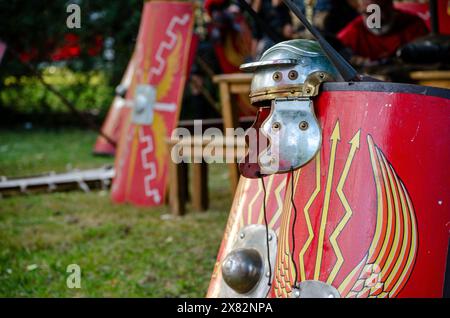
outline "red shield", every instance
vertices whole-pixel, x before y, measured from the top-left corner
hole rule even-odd
[[[193,22],[193,8],[191,3],[169,2],[155,2],[147,2],[144,7],[143,15],[133,60],[135,64],[133,77],[127,93],[127,100],[133,97],[137,98],[137,91],[141,89],[152,92],[152,102],[145,102],[144,107],[137,112],[128,115],[128,119],[121,131],[121,136],[115,166],[116,175],[112,187],[112,197],[115,202],[130,202],[141,206],[162,205],[167,184],[169,154],[166,145],[166,138],[169,138],[177,123],[180,105],[187,73],[192,36]]]
[[[322,128],[323,140],[321,150],[312,161],[289,176],[278,235],[277,261],[273,269],[275,275],[269,297],[290,297],[295,281],[318,280],[334,286],[342,297],[442,297],[450,226],[450,171],[447,166],[450,161],[450,91],[419,86],[387,83],[327,83],[314,102],[317,116]],[[294,203],[290,201],[293,183]]]

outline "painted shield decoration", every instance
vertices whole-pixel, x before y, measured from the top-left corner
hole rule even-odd
[[[447,167],[450,158],[450,91],[421,86],[387,83],[325,83],[322,91],[314,100],[316,114],[323,132],[321,149],[311,162],[288,175],[282,214],[277,235],[277,253],[272,284],[266,297],[297,297],[294,287],[309,281],[318,281],[337,291],[340,297],[442,297],[443,293],[450,234],[450,171]],[[227,241],[236,239],[228,236]]]
[[[282,216],[283,202],[285,195],[287,175],[273,175],[258,179],[252,179],[241,177],[237,188],[226,227],[209,287],[207,297],[218,297],[225,283],[222,279],[221,265],[224,259],[231,250],[240,230],[246,226],[254,224],[260,225],[264,225],[264,202],[266,207],[268,223],[268,227],[278,235]]]
[[[163,204],[167,182],[169,154],[165,143],[171,134],[176,125],[189,62],[193,25],[193,9],[191,3],[166,2],[147,2],[144,7],[139,34],[133,60],[135,72],[127,93],[132,96],[133,108],[123,129],[116,161],[116,176],[113,182],[112,191],[112,197],[115,202],[130,202],[137,205],[149,206]]]
[[[357,84],[331,83],[325,85],[324,91],[317,99],[316,111],[323,130],[323,141],[321,150],[314,160],[291,175],[295,199],[284,206],[272,292],[272,297],[291,297],[293,283],[314,280],[324,282],[337,289],[341,297],[442,297],[449,233],[450,210],[442,206],[449,198],[450,175],[445,167],[450,158],[449,152],[442,150],[450,145],[449,133],[450,103],[448,91],[411,85],[364,83]],[[292,192],[288,181],[287,196]]]

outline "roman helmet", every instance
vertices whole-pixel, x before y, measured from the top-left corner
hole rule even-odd
[[[254,72],[254,76],[251,85],[250,100],[253,105],[259,107],[271,107],[270,113],[261,124],[259,128],[263,136],[268,139],[269,145],[259,153],[253,151],[253,159],[248,155],[240,165],[241,172],[244,176],[253,177],[266,174],[281,173],[299,168],[311,160],[320,148],[321,140],[321,131],[314,112],[313,97],[319,94],[320,84],[326,81],[342,81],[341,76],[316,41],[301,39],[296,39],[279,43],[265,51],[258,62],[249,63],[241,65],[240,70]],[[249,154],[252,154],[251,144],[249,144]]]

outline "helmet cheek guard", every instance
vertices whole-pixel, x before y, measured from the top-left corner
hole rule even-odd
[[[252,178],[275,173],[282,173],[299,168],[311,160],[321,147],[321,130],[314,111],[313,97],[318,95],[321,83],[328,81],[335,81],[341,79],[338,72],[326,57],[317,42],[308,40],[292,40],[279,43],[267,50],[262,56],[259,62],[245,64],[241,66],[241,70],[254,72],[251,88],[250,97],[251,102],[254,106],[265,108],[270,107],[270,111],[259,112],[256,121],[249,131],[256,130],[257,134],[248,132],[247,141],[249,152],[239,166],[243,176]],[[257,135],[256,142],[250,140],[252,135]],[[266,145],[261,145],[261,141],[267,141]]]

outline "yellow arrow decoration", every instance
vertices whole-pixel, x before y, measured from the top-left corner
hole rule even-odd
[[[343,187],[347,178],[356,150],[360,148],[360,129],[354,136],[350,141],[351,146],[343,171],[337,186],[337,193],[343,205],[345,210],[345,214],[339,223],[330,237],[330,242],[336,255],[337,260],[327,280],[327,284],[331,284],[335,278],[343,262],[343,257],[339,247],[336,240],[339,235],[351,217],[353,213],[351,208],[347,200],[343,191]]]
[[[319,279],[319,277],[322,259],[323,247],[326,224],[328,215],[329,207],[331,193],[331,189],[333,178],[336,153],[337,148],[337,144],[340,140],[340,132],[339,121],[337,121],[333,131],[330,139],[332,143],[331,150],[330,159],[327,178],[324,198],[324,202],[321,221],[320,228],[318,243],[318,248],[316,262],[314,277],[315,281]]]
[[[308,238],[304,245],[299,254],[299,261],[300,275],[301,281],[306,280],[306,276],[304,259],[304,255],[309,247],[314,237],[314,233],[309,213],[310,208],[317,196],[320,191],[321,186],[320,181],[320,153],[318,153],[315,158],[316,164],[316,187],[304,208],[304,214],[307,227],[308,231]]]

